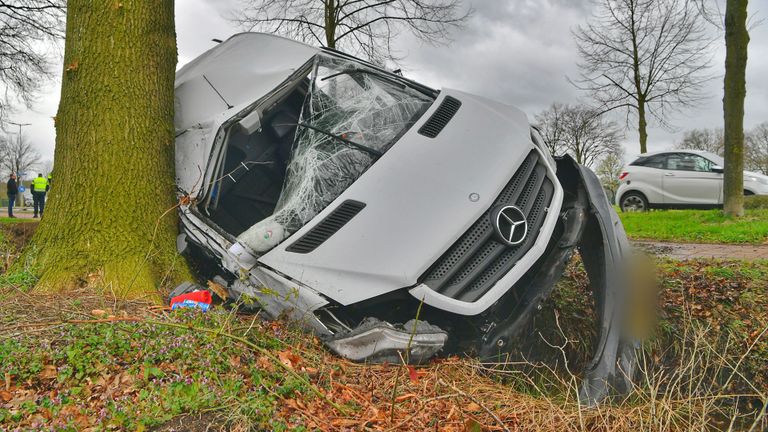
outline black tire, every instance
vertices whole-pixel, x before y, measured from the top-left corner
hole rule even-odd
[[[628,192],[622,196],[620,203],[620,207],[622,212],[643,212],[649,210],[649,204],[645,196],[638,192]]]

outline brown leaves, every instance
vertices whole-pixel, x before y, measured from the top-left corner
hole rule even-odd
[[[38,374],[38,378],[42,380],[44,380],[53,379],[57,377],[58,373],[56,366],[54,365],[49,364],[49,365],[44,366],[43,370]]]
[[[407,365],[407,368],[409,376],[410,381],[415,384],[418,384],[419,380],[419,378],[424,374],[416,370],[416,368],[412,365]]]
[[[278,357],[281,363],[287,367],[291,369],[295,369],[301,361],[300,357],[296,355],[290,350],[285,350],[278,353]]]

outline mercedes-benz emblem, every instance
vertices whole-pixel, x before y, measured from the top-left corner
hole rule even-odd
[[[514,206],[505,206],[499,208],[492,213],[493,220],[495,227],[496,234],[500,241],[510,246],[514,246],[523,242],[526,237],[528,228],[526,217],[520,209]]]

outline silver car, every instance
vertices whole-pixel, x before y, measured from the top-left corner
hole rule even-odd
[[[672,150],[667,151],[643,154],[624,168],[619,178],[621,183],[616,193],[616,203],[624,211],[643,211],[653,208],[717,208],[723,205],[723,172],[724,160],[719,156],[710,152],[691,150]],[[756,173],[744,171],[744,195],[768,195],[768,176]]]
[[[622,332],[622,301],[626,283],[620,270],[629,250],[623,228],[594,174],[568,157],[553,159],[522,111],[498,102],[452,89],[435,90],[345,54],[265,34],[247,33],[233,36],[182,68],[176,77],[176,178],[181,198],[179,248],[197,262],[204,276],[224,285],[232,298],[256,305],[269,317],[289,316],[313,330],[332,351],[356,361],[400,361],[398,351],[414,362],[424,361],[437,353],[475,353],[487,359],[516,348],[514,341],[553,288],[577,246],[591,252],[583,255],[599,307],[599,347],[585,375],[583,401],[598,401],[612,388],[626,388],[634,366],[636,342]]]

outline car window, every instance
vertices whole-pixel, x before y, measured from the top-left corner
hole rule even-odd
[[[654,155],[652,156],[642,157],[631,163],[630,165],[640,166],[661,169],[665,168],[666,155]]]
[[[667,157],[667,169],[672,170],[706,172],[710,172],[711,168],[714,163],[705,158],[697,155],[685,153],[675,153],[677,154],[672,154]]]

